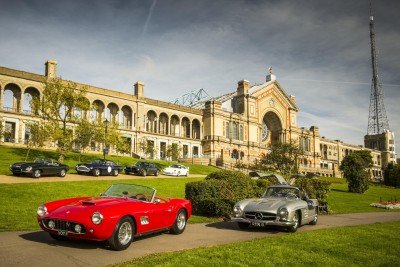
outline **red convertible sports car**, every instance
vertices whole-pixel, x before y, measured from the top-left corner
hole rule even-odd
[[[39,206],[37,211],[39,224],[42,229],[47,232],[56,240],[80,239],[100,241],[108,241],[108,245],[114,250],[123,250],[128,248],[134,237],[158,231],[168,231],[174,234],[181,234],[185,229],[187,221],[193,212],[190,200],[169,198],[158,196],[155,189],[141,185],[131,184],[113,184],[103,193],[98,197],[83,197],[59,200],[43,204]]]

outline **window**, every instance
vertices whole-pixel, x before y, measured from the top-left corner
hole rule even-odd
[[[226,134],[226,138],[230,138],[230,129],[229,122],[226,122],[225,132]]]

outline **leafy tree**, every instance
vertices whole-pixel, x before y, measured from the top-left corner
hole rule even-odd
[[[299,158],[302,154],[302,152],[294,141],[290,141],[289,143],[275,143],[270,146],[270,152],[262,156],[261,161],[261,165],[269,165],[280,171],[281,174],[286,177],[290,177],[293,172],[297,172],[297,167]]]
[[[144,137],[140,143],[139,144],[139,148],[145,156],[152,158],[154,157],[154,142],[150,140],[146,140],[148,139]]]
[[[400,187],[400,164],[396,164],[390,163],[387,167],[384,172],[384,184],[388,186]]]
[[[370,152],[366,150],[361,150],[359,151],[355,151],[350,154],[345,156],[341,163],[340,170],[343,172],[344,176],[348,182],[348,191],[356,193],[363,193],[368,190],[369,186],[370,173],[368,168],[371,168],[373,164],[372,157]]]
[[[35,121],[27,121],[26,123],[26,127],[29,128],[30,132],[30,137],[27,141],[26,144],[28,149],[27,150],[25,161],[27,161],[31,147],[42,147],[44,146],[48,136],[48,132],[45,124],[43,124],[40,120],[39,122]]]
[[[0,141],[3,137],[4,139],[4,127],[3,122],[4,122],[3,118],[0,118]]]
[[[88,120],[82,120],[75,128],[75,143],[79,145],[80,151],[80,152],[84,153],[86,148],[90,146],[91,143],[95,136],[96,131],[96,127],[95,123],[87,121]]]
[[[171,158],[174,161],[176,161],[179,157],[182,150],[182,149],[178,144],[174,143],[172,144],[167,146],[166,153],[167,158]]]
[[[32,98],[32,106],[39,111],[39,116],[46,125],[51,141],[55,142],[58,147],[59,157],[58,161],[63,162],[66,152],[70,151],[74,140],[73,136],[73,132],[70,126],[78,122],[78,118],[73,113],[75,110],[86,111],[90,109],[90,105],[85,97],[87,91],[86,87],[82,87],[78,88],[77,84],[69,81],[64,81],[60,78],[55,78],[53,79],[47,79],[43,81],[44,87],[42,94],[43,98]]]

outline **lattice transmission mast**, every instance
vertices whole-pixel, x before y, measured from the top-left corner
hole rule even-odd
[[[380,134],[387,130],[390,130],[385,108],[384,103],[382,88],[379,76],[376,51],[375,35],[375,31],[374,20],[372,12],[372,0],[370,3],[370,36],[371,50],[372,72],[372,79],[370,100],[369,113],[368,126],[367,135]]]

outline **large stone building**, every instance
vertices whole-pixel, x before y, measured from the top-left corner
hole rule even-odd
[[[312,172],[325,176],[341,177],[339,165],[344,156],[354,151],[368,148],[344,143],[338,140],[332,140],[321,137],[317,126],[313,126],[308,129],[297,126],[297,113],[299,109],[294,96],[288,95],[277,81],[270,68],[264,84],[250,86],[249,81],[243,80],[239,82],[236,90],[219,97],[187,107],[144,97],[145,86],[142,82],[135,83],[132,94],[128,94],[77,83],[78,88],[84,86],[88,87],[87,100],[98,108],[90,113],[88,119],[103,118],[117,123],[118,129],[131,145],[131,155],[145,156],[138,145],[144,141],[150,143],[154,148],[154,158],[165,159],[167,148],[172,144],[177,144],[181,149],[180,158],[198,162],[212,162],[219,161],[235,163],[239,160],[245,164],[260,158],[262,154],[268,153],[268,145],[275,142],[288,142],[294,139],[304,152],[299,166],[302,173]],[[57,62],[50,60],[45,63],[45,75],[41,75],[0,67],[0,115],[6,134],[2,141],[24,144],[31,135],[25,122],[39,119],[31,112],[30,99],[41,95],[43,88],[43,80],[49,77],[56,77]],[[374,165],[372,169],[374,176],[382,176],[382,156],[380,150],[368,149],[372,153]],[[102,151],[102,144],[92,144],[92,150]]]

